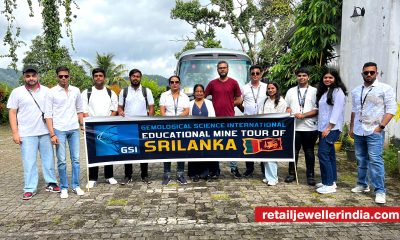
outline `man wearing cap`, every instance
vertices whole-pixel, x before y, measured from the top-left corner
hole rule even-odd
[[[43,114],[45,102],[45,98],[49,90],[48,88],[39,84],[39,76],[36,68],[30,66],[23,68],[23,75],[24,85],[17,88],[12,91],[7,103],[7,107],[9,110],[9,118],[10,126],[12,131],[13,141],[21,146],[21,155],[23,163],[24,173],[24,189],[23,200],[30,200],[36,193],[38,182],[37,153],[39,150],[42,163],[42,170],[44,179],[47,185],[45,189],[50,192],[60,192],[60,188],[57,184],[54,169],[53,151],[48,130],[44,121]]]
[[[80,91],[77,87],[69,85],[70,75],[70,70],[66,67],[58,67],[56,70],[58,82],[56,86],[50,89],[46,98],[45,109],[45,115],[47,126],[48,127],[52,144],[56,145],[56,152],[61,191],[60,198],[68,198],[68,181],[66,159],[66,149],[67,141],[69,147],[72,166],[72,178],[71,183],[73,192],[79,196],[84,195],[84,191],[80,187],[80,165],[79,161],[80,143],[79,123],[82,124],[83,120],[83,109]]]

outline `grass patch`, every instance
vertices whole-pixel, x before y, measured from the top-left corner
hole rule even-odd
[[[123,206],[127,205],[128,201],[129,200],[123,199],[111,199],[107,201],[107,206]]]
[[[383,156],[385,168],[385,171],[390,175],[398,175],[398,163],[397,156],[398,152],[400,149],[400,147],[395,145],[396,144],[389,144],[389,145],[385,150],[384,148]]]
[[[339,178],[340,182],[343,182],[351,184],[357,181],[357,173],[341,173],[338,178]]]
[[[54,217],[52,220],[52,224],[55,225],[59,225],[61,222],[61,217],[57,216],[58,217]]]
[[[179,184],[177,183],[169,183],[169,184],[162,186],[165,187],[175,187],[175,188],[179,187]]]
[[[226,194],[212,194],[211,197],[212,200],[217,201],[229,201],[230,199],[230,197]]]

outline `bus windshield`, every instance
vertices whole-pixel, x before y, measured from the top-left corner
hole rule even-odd
[[[181,86],[186,94],[193,94],[193,88],[195,84],[202,84],[205,88],[210,81],[219,77],[218,75],[217,68],[218,59],[195,59],[191,60],[182,60],[179,64],[178,68],[179,70],[179,75],[181,79]],[[248,72],[251,64],[249,60],[230,60],[226,60],[229,65],[228,77],[235,79],[241,87],[245,84],[250,80]]]

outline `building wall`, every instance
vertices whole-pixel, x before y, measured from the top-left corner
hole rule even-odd
[[[340,67],[341,77],[350,91],[363,82],[361,74],[363,64],[370,61],[378,63],[379,80],[392,86],[395,90],[397,102],[400,101],[400,0],[344,0],[342,12],[342,24],[340,54]],[[387,128],[387,137],[392,136],[400,138],[400,121],[396,123],[393,119]],[[366,8],[364,17],[358,17],[355,23],[350,17],[354,11],[354,6]],[[346,121],[350,121],[351,107],[351,97],[349,93],[347,100],[345,117]]]

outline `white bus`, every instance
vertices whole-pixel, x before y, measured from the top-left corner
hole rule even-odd
[[[187,51],[181,54],[177,64],[176,73],[181,79],[181,87],[185,93],[191,96],[193,93],[193,88],[195,84],[202,84],[205,88],[210,81],[219,77],[217,71],[217,63],[222,60],[228,61],[229,67],[229,71],[228,76],[238,81],[239,85],[242,86],[250,80],[249,73],[249,69],[251,65],[251,60],[244,52],[219,48],[205,48],[201,49],[195,49]]]

